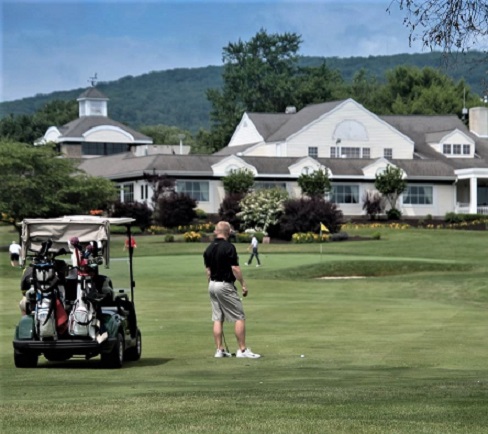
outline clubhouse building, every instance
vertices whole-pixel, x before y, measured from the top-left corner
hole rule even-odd
[[[79,118],[61,127],[50,127],[38,143],[54,141],[65,156],[81,158],[79,168],[91,175],[108,178],[120,187],[120,199],[125,202],[150,202],[152,188],[143,175],[147,173],[167,176],[175,180],[177,190],[188,194],[198,201],[198,208],[208,213],[217,213],[225,194],[221,180],[233,170],[248,169],[255,175],[255,189],[277,187],[285,189],[292,198],[302,195],[297,182],[299,175],[321,169],[327,171],[332,187],[327,198],[336,203],[346,216],[362,216],[363,197],[368,190],[374,190],[374,177],[389,165],[401,168],[408,187],[400,197],[397,206],[405,217],[444,217],[447,212],[488,214],[488,107],[477,107],[469,110],[469,128],[455,115],[400,115],[382,116],[374,114],[352,99],[311,105],[298,111],[289,106],[285,113],[244,113],[229,143],[221,150],[211,155],[189,155],[189,148],[182,145],[155,145],[149,138],[107,117],[107,98],[95,88],[90,88],[79,97]]]

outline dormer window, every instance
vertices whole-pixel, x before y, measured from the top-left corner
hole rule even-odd
[[[459,144],[454,144],[453,147],[453,154],[456,155],[461,155],[461,145]]]
[[[463,155],[470,155],[471,151],[470,153],[470,148],[471,148],[469,144],[463,144]]]
[[[313,158],[318,158],[318,147],[308,147],[308,156],[312,157]]]
[[[450,155],[452,151],[451,150],[451,144],[443,144],[443,154]]]

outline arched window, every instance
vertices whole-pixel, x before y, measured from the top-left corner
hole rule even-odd
[[[369,139],[368,133],[366,129],[363,124],[357,121],[353,120],[345,120],[337,124],[333,134],[333,139],[337,141],[344,140],[364,141],[368,141]]]

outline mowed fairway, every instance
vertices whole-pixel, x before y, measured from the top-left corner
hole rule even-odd
[[[486,433],[488,429],[488,296],[487,233],[467,231],[374,229],[382,234],[380,240],[338,242],[319,245],[272,244],[260,246],[262,268],[242,266],[251,293],[244,301],[248,320],[248,346],[265,357],[258,360],[213,358],[210,310],[202,259],[205,244],[163,243],[164,237],[138,237],[135,266],[136,307],[143,338],[143,356],[139,362],[126,363],[121,370],[101,370],[98,359],[51,363],[41,357],[37,369],[16,369],[13,363],[12,339],[18,316],[20,270],[11,269],[6,251],[1,258],[0,320],[1,408],[2,433],[464,433]],[[126,285],[127,261],[115,260],[108,271],[117,287]],[[225,337],[232,353],[236,348],[231,325],[225,325]],[[6,246],[16,236],[1,227],[1,244]],[[113,254],[122,255],[122,237],[115,238]],[[350,235],[371,235],[372,229],[347,230]],[[246,246],[237,244],[242,264],[247,260]],[[324,276],[353,276],[366,276],[354,279],[320,279]]]

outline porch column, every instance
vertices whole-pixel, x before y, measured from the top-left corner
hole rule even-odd
[[[471,176],[470,179],[470,196],[469,213],[472,214],[476,214],[477,212],[477,177],[475,176]]]

